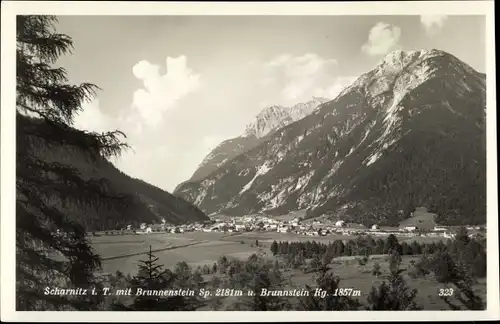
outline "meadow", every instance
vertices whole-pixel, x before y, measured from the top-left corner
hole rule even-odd
[[[184,261],[194,267],[206,264],[211,265],[223,256],[241,259],[246,259],[252,254],[260,250],[270,256],[269,246],[274,241],[316,241],[325,243],[339,239],[346,240],[356,239],[357,236],[338,235],[318,236],[307,236],[290,233],[265,232],[223,233],[213,232],[190,232],[181,234],[165,233],[114,235],[104,235],[91,237],[91,243],[95,251],[102,257],[103,273],[114,273],[118,270],[124,273],[134,275],[137,270],[137,262],[144,259],[145,253],[149,251],[150,245],[160,263],[169,269],[179,262]],[[398,241],[409,241],[414,240],[429,242],[443,240],[443,238],[419,237],[414,238],[406,237],[398,237]],[[259,242],[257,247],[255,241]]]
[[[350,236],[332,235],[321,237],[302,236],[289,233],[264,232],[226,233],[189,232],[181,234],[160,233],[137,235],[105,235],[91,238],[93,247],[101,255],[103,268],[103,272],[114,273],[118,270],[126,274],[135,275],[137,270],[137,264],[139,260],[144,260],[150,245],[158,258],[158,263],[168,268],[172,268],[179,262],[185,261],[193,268],[207,264],[211,267],[221,256],[246,260],[251,254],[259,252],[266,259],[275,259],[270,250],[271,241],[308,241],[313,240],[325,243],[340,239],[356,239],[357,236]],[[371,255],[365,265],[360,264],[358,256],[342,256],[333,259],[331,266],[333,272],[341,279],[339,288],[351,288],[359,292],[358,299],[364,303],[372,287],[377,286],[383,281],[387,279],[390,273],[388,260],[386,255]],[[411,279],[404,270],[403,276],[410,288],[417,289],[417,303],[427,310],[446,310],[450,308],[439,296],[439,289],[448,288],[445,284],[438,283],[432,275]],[[301,270],[287,268],[282,269],[286,289],[304,289],[307,285],[315,287],[315,273],[305,273]],[[479,279],[474,286],[475,291],[481,296],[486,296],[486,279]],[[413,239],[422,242],[432,242],[444,238],[398,237],[398,241],[409,241]],[[408,268],[412,260],[417,262],[420,256],[402,256],[401,270]],[[230,307],[238,297],[226,297],[221,299],[220,311]],[[372,271],[375,262],[379,263],[381,272],[380,276],[373,276]],[[214,279],[214,274],[202,276],[208,283]],[[209,310],[212,306],[209,302],[202,310]],[[293,303],[299,302],[297,298]]]

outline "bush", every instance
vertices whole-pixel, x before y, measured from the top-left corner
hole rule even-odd
[[[374,276],[378,277],[382,274],[381,271],[381,267],[379,263],[377,262],[375,262],[373,266],[372,272],[371,272]]]
[[[358,260],[358,264],[362,266],[366,265],[368,261],[368,257],[366,256],[364,256],[361,258],[356,259]]]

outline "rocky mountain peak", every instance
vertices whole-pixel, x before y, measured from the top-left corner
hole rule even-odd
[[[287,107],[279,105],[275,105],[265,108],[256,116],[255,120],[246,126],[243,136],[248,137],[254,136],[258,138],[262,138],[275,130],[285,126],[293,122],[301,119],[313,112],[317,107],[326,102],[330,100],[329,99],[318,97],[312,97],[312,99],[306,102],[296,104],[290,107]]]
[[[270,122],[279,120],[278,115],[290,116],[291,107],[284,113],[276,107],[260,115],[250,129],[255,135],[268,134],[265,141],[258,141],[252,148],[232,157],[208,176],[177,189],[176,194],[200,207],[207,214],[217,213],[244,215],[260,212],[281,214],[306,208],[313,214],[345,212],[343,218],[358,222],[389,224],[399,221],[396,210],[409,210],[412,205],[423,205],[437,213],[443,223],[475,223],[484,221],[485,209],[485,75],[476,71],[453,55],[435,49],[415,51],[395,51],[389,54],[373,69],[362,75],[336,98],[322,105],[312,113],[284,127]],[[273,131],[270,125],[279,127]]]

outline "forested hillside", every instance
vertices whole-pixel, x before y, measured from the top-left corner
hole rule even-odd
[[[125,227],[130,224],[137,228],[140,223],[159,223],[162,217],[168,222],[174,224],[207,220],[207,216],[196,207],[180,198],[160,189],[141,180],[130,177],[116,168],[113,164],[103,158],[94,159],[73,146],[53,145],[49,146],[40,143],[32,154],[49,164],[55,162],[75,167],[80,173],[83,180],[102,179],[106,180],[106,190],[111,199],[109,203],[96,202],[87,204],[83,210],[76,202],[67,202],[63,204],[54,193],[52,200],[55,206],[62,207],[65,213],[72,219],[82,224],[87,231],[110,229],[117,229]],[[50,127],[46,123],[39,120],[19,115],[17,125],[19,133],[23,133],[23,129],[35,127],[40,131],[50,131]]]

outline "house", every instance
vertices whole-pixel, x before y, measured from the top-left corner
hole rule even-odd
[[[285,233],[288,232],[288,227],[286,226],[282,226],[284,227],[277,227],[277,232],[281,233]]]
[[[448,232],[446,232],[442,235],[446,238],[451,239],[455,238],[456,235],[452,233]]]
[[[235,229],[235,231],[244,231],[246,229],[246,225],[244,224],[239,223],[235,223],[234,227]]]
[[[345,227],[345,222],[342,220],[340,220],[336,222],[335,225],[337,227]]]
[[[379,228],[380,227],[376,224],[372,225],[371,229],[374,230],[378,230]]]
[[[320,236],[325,236],[331,233],[330,232],[330,231],[326,229],[320,229],[318,232]]]
[[[140,225],[140,229],[143,230],[145,230],[147,226],[147,224],[145,223],[141,223]]]
[[[415,226],[406,226],[405,225],[404,230],[409,231],[414,231],[418,228]]]
[[[145,232],[145,233],[149,234],[152,233],[152,228],[153,227],[150,226],[146,227]]]
[[[130,231],[132,230],[132,225],[127,225],[126,228],[129,232]]]

